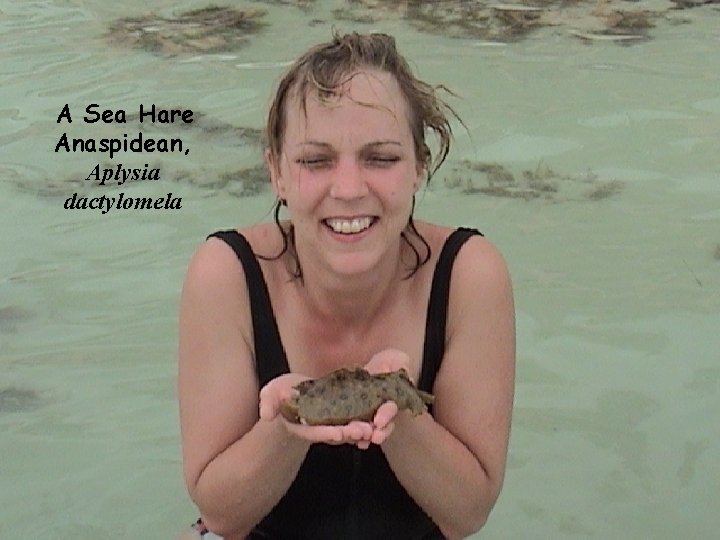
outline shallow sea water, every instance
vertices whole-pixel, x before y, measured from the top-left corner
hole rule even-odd
[[[0,492],[0,538],[98,539],[173,538],[196,517],[182,484],[175,392],[177,298],[189,255],[209,232],[270,219],[271,195],[239,196],[243,186],[222,176],[260,164],[259,149],[238,137],[237,127],[261,128],[270,93],[284,66],[309,45],[329,38],[330,29],[391,32],[424,79],[450,87],[459,97],[449,99],[469,129],[456,125],[456,144],[450,158],[418,201],[417,215],[440,223],[478,227],[505,252],[514,278],[518,318],[518,368],[515,412],[505,490],[480,538],[714,538],[720,528],[716,494],[720,480],[720,177],[720,11],[717,5],[670,11],[649,32],[651,39],[628,46],[606,41],[585,42],[569,34],[570,25],[542,29],[517,42],[504,44],[425,33],[391,16],[369,25],[334,19],[331,10],[344,2],[319,1],[313,10],[251,2],[236,5],[267,10],[267,27],[240,50],[211,54],[159,55],[109,44],[103,36],[112,20],[147,13],[146,1],[60,0],[0,2],[0,96]],[[205,129],[174,127],[148,129],[147,134],[183,137],[189,155],[121,154],[112,163],[161,168],[161,181],[101,186],[83,180],[106,155],[53,152],[61,133],[98,138],[138,132],[138,125],[84,124],[81,111],[90,103],[135,113],[140,104],[188,108],[205,115]],[[65,210],[62,203],[76,191],[91,196],[181,196],[180,210]],[[516,194],[527,176],[541,176],[554,188],[533,199],[487,194],[488,176],[463,166],[462,160],[498,164],[514,174]],[[206,3],[162,1],[151,5],[166,17]],[[66,102],[74,112],[73,126],[55,122]],[[632,9],[672,5],[635,2]]]

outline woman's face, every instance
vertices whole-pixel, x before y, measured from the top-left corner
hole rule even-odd
[[[404,98],[394,77],[388,73],[376,71],[359,71],[343,86],[341,97],[322,103],[314,92],[307,95],[305,113],[297,96],[289,96],[286,111],[286,124],[281,156],[276,170],[271,164],[273,185],[279,197],[285,199],[295,230],[295,242],[304,267],[309,259],[328,266],[334,272],[348,274],[370,271],[389,256],[399,256],[400,234],[407,225],[412,206],[412,199],[421,179],[422,167],[417,161]]]

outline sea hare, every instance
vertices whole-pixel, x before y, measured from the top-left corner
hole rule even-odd
[[[434,402],[433,396],[416,388],[403,368],[398,371],[373,375],[361,368],[352,369],[342,368],[318,379],[304,381],[296,386],[298,394],[281,404],[281,414],[291,422],[312,425],[344,425],[353,420],[371,421],[379,407],[385,402],[392,401],[396,403],[399,409],[406,409],[417,415],[427,411],[427,405]]]

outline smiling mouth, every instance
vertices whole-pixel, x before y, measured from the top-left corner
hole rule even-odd
[[[377,218],[369,216],[364,216],[350,219],[336,218],[330,218],[323,220],[323,223],[335,233],[348,235],[362,232],[368,229],[377,219]]]

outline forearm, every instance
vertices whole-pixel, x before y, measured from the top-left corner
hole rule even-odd
[[[495,485],[479,461],[465,445],[427,414],[414,418],[402,413],[396,418],[394,432],[381,446],[399,481],[414,500],[434,520],[447,538],[462,538],[478,530],[485,522],[499,491],[499,486]]]
[[[270,421],[260,420],[246,434],[211,461],[203,471],[191,492],[194,501],[198,506],[206,526],[212,531],[229,539],[242,538],[267,514],[286,492],[295,478],[308,450],[310,443],[289,435],[280,418]]]

